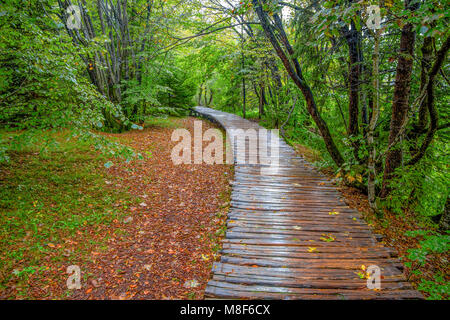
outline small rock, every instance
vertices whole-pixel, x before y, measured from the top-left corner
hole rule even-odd
[[[141,205],[139,206],[145,207],[148,205],[144,202],[143,202],[139,204]]]
[[[201,284],[195,279],[191,279],[193,280],[187,280],[184,284],[183,286],[186,288],[194,288],[199,286]]]
[[[133,218],[132,217],[129,217],[125,218],[123,222],[125,223],[129,223],[133,221]]]

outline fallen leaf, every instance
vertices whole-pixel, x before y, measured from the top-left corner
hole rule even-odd
[[[209,259],[208,255],[201,254],[201,258],[205,261],[208,261]]]

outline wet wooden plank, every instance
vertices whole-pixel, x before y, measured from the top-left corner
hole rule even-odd
[[[394,290],[387,288],[376,291],[365,288],[359,290],[351,289],[334,289],[324,288],[320,289],[312,288],[271,286],[259,285],[243,285],[222,281],[210,280],[210,286],[219,288],[239,290],[244,292],[255,293],[275,293],[287,295],[316,294],[318,295],[323,294],[328,295],[333,294],[337,295],[338,294],[342,295],[347,298],[360,299],[365,297],[370,298],[377,297],[375,296],[389,295],[389,292],[395,292],[406,297],[411,298],[417,297],[419,295],[413,290],[408,290],[407,288]]]
[[[266,149],[257,144],[255,150],[249,150],[250,142],[247,137],[245,145],[239,145],[234,140],[232,147],[235,171],[227,223],[227,229],[220,260],[213,265],[211,278],[205,292],[207,298],[260,299],[423,299],[422,295],[413,289],[403,276],[403,266],[397,258],[397,252],[379,242],[357,211],[349,208],[333,183],[310,165],[279,137],[276,141],[269,138],[268,149],[277,142],[279,146],[278,166],[270,167],[260,164],[248,164],[249,159],[260,159],[260,152]],[[197,106],[197,112],[221,125],[228,133],[237,129],[252,129],[258,135],[259,125],[231,114]],[[366,281],[360,278],[361,268],[376,264],[381,270],[381,290],[369,290]],[[323,241],[331,235],[334,241]],[[277,160],[272,154],[269,158],[272,162]],[[237,160],[244,158],[248,163],[241,163]]]
[[[215,274],[213,280],[217,281],[248,285],[271,286],[294,288],[306,288],[329,289],[366,289],[366,282],[360,279],[339,279],[333,280],[329,279],[325,279],[320,280],[312,278],[308,278],[296,279],[279,277],[263,276],[251,276],[253,277],[237,275],[223,275]],[[412,289],[412,285],[404,281],[402,277],[397,276],[389,279],[384,279],[383,284],[383,289]]]
[[[248,251],[262,253],[269,252],[274,254],[273,256],[288,254],[295,256],[297,254],[303,254],[308,253],[312,258],[316,255],[333,254],[345,256],[350,256],[353,258],[356,254],[362,257],[396,257],[396,251],[382,246],[369,248],[371,249],[369,251],[367,247],[348,247],[324,246],[319,249],[321,250],[315,250],[311,251],[309,247],[295,246],[288,247],[281,245],[278,246],[248,245],[236,243],[224,243],[222,250],[229,250],[232,252],[236,251],[240,252],[244,252]]]
[[[407,299],[411,300],[422,299],[422,297],[416,290],[389,290],[377,292],[370,292],[363,290],[340,290],[330,289],[326,291],[325,290],[309,289],[299,289],[294,293],[261,291],[251,290],[240,290],[240,288],[225,288],[208,285],[205,291],[205,295],[208,297],[216,297],[232,299],[238,297],[241,299],[260,299],[299,300],[316,300],[320,299],[325,300],[387,300],[394,300]]]
[[[251,276],[257,275],[272,276],[278,277],[276,276],[288,277],[298,279],[302,279],[306,277],[317,279],[343,279],[352,280],[360,277],[355,269],[347,269],[339,267],[332,267],[318,271],[312,268],[302,267],[298,266],[294,267],[268,267],[264,266],[256,267],[253,265],[241,265],[219,262],[213,263],[212,271],[216,274],[221,274],[230,275],[235,274]],[[387,280],[389,277],[402,276],[401,271],[391,265],[386,265],[381,267],[382,273]]]

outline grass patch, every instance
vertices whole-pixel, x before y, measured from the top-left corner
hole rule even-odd
[[[135,201],[129,194],[114,187],[114,178],[108,175],[104,166],[106,157],[93,149],[88,141],[83,142],[76,139],[67,139],[70,132],[61,132],[52,135],[58,147],[41,153],[42,147],[39,143],[29,146],[25,150],[9,152],[10,162],[0,164],[0,291],[10,289],[12,283],[18,290],[14,293],[5,294],[9,297],[29,298],[30,280],[40,282],[45,270],[56,271],[61,265],[80,264],[93,249],[101,250],[107,238],[102,227],[120,219],[126,206]]]
[[[179,120],[180,122],[180,118],[174,117],[150,117],[145,120],[144,125],[147,128],[176,128],[180,127]]]

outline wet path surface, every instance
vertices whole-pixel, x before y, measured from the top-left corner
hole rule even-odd
[[[273,146],[279,145],[279,165],[261,170],[261,166],[236,163],[237,157],[249,152],[242,145],[234,147],[235,173],[226,233],[220,262],[214,264],[212,270],[213,275],[206,288],[205,296],[211,298],[274,299],[415,299],[423,297],[405,279],[402,272],[403,266],[398,259],[395,251],[378,242],[365,222],[361,220],[357,211],[348,207],[335,187],[325,176],[314,169],[279,137],[267,143]],[[259,125],[235,115],[197,106],[196,111],[207,118],[215,120],[228,132],[234,129],[263,129]],[[368,289],[364,269],[372,265],[379,266],[381,274],[381,289]],[[274,164],[276,153],[268,157]],[[247,158],[258,152],[253,150]]]

